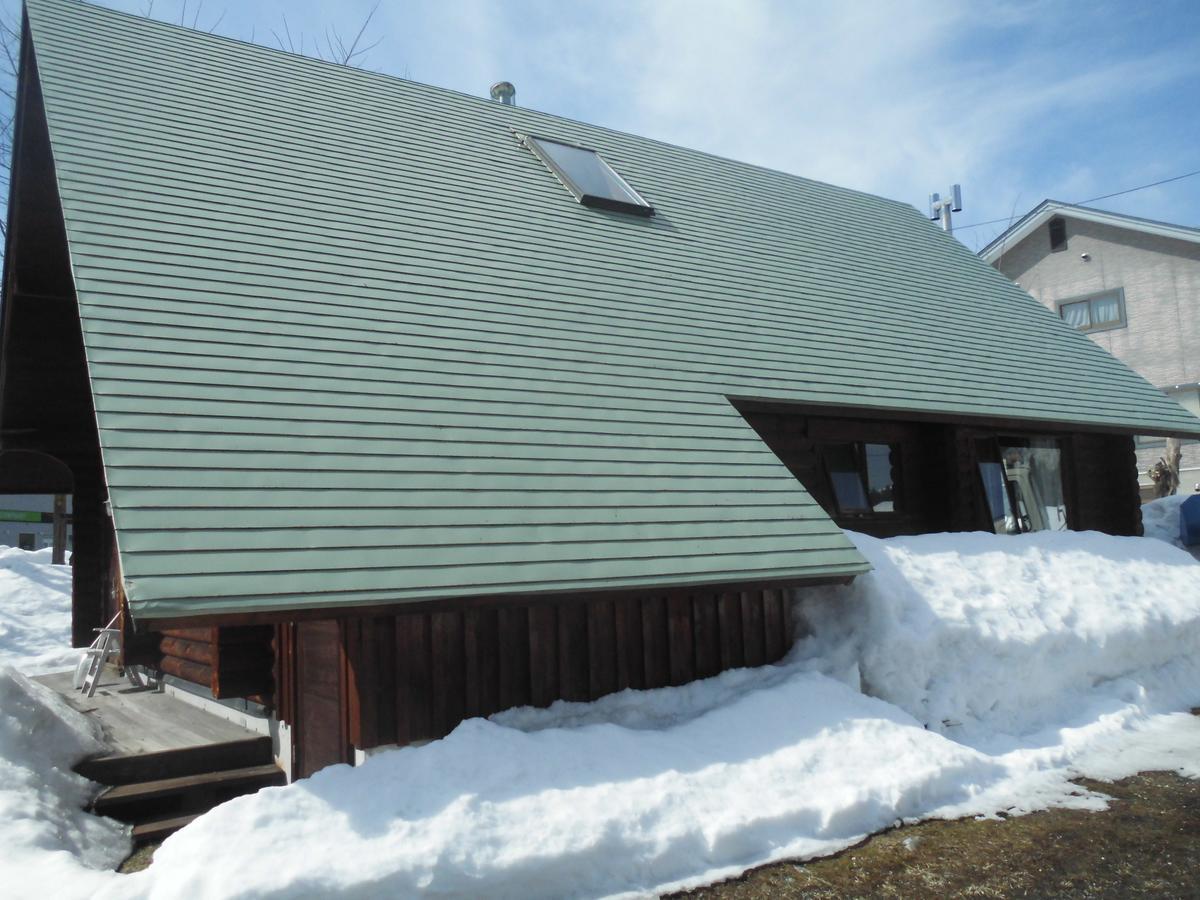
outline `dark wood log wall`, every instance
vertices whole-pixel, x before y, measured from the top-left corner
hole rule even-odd
[[[956,509],[961,508],[960,494],[974,483],[963,479],[955,464],[954,430],[946,425],[805,416],[788,413],[744,411],[745,417],[772,450],[840,527],[883,537],[951,530]],[[895,444],[898,449],[891,459],[896,486],[897,513],[885,515],[839,515],[829,483],[820,465],[819,447],[854,442]]]
[[[181,628],[136,634],[127,639],[125,662],[130,665],[142,665],[206,688],[218,699],[245,698],[270,706],[274,691],[275,629],[271,626],[234,626]]]
[[[1072,464],[1071,471],[1072,527],[1078,530],[1096,530],[1116,535],[1139,536],[1143,534],[1143,527],[1134,438],[1126,435],[1089,434],[1074,434],[1070,439]]]
[[[1003,435],[1021,436],[1042,434],[1059,438],[1063,453],[1063,476],[1070,526],[1077,530],[1096,530],[1117,535],[1142,534],[1140,504],[1133,437],[1119,435],[1058,431],[1016,422],[986,428],[949,423],[844,419],[771,411],[743,410],[743,414],[772,450],[840,526],[881,537],[947,531],[990,530],[990,518],[979,475],[978,440]],[[898,514],[855,516],[839,515],[819,460],[818,449],[825,444],[859,442],[898,444],[899,454],[893,454],[893,469],[897,482]]]
[[[434,612],[408,613],[341,620],[341,634],[347,672],[347,698],[351,742],[360,749],[444,737],[462,720],[522,705],[546,706],[558,699],[588,701],[625,688],[643,689],[682,684],[734,667],[762,665],[782,658],[791,643],[791,612],[783,590],[766,589],[740,592],[630,596]],[[296,681],[296,660],[285,653],[279,659],[279,678]],[[279,716],[289,722],[294,713],[285,690],[280,692]]]

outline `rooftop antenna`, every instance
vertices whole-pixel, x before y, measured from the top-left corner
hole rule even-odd
[[[962,206],[961,185],[955,184],[950,187],[950,197],[943,200],[938,193],[931,193],[929,199],[929,216],[932,221],[940,219],[943,230],[949,234],[953,233],[952,212],[961,212]]]

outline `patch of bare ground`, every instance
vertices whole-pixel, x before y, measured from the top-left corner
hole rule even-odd
[[[157,843],[142,846],[137,849],[121,863],[117,870],[119,873],[126,874],[142,871],[150,866],[155,850],[162,844]]]
[[[1112,784],[1082,780],[1081,786],[1113,797],[1107,811],[1052,810],[1000,820],[933,821],[884,832],[837,855],[805,863],[778,863],[752,870],[740,878],[676,896],[717,900],[754,900],[758,898],[1066,897],[1077,898],[1200,897],[1200,783],[1171,773],[1148,772]]]

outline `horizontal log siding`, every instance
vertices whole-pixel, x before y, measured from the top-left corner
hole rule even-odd
[[[158,660],[153,666],[166,673],[211,689],[213,670],[216,654],[215,644],[216,628],[166,629],[160,633],[158,644]]]
[[[155,634],[157,640],[152,652],[147,645],[150,635],[139,636],[139,653],[137,659],[129,659],[130,664],[141,664],[206,688],[218,699],[245,698],[269,705],[274,691],[275,629],[270,626],[221,627],[165,629]]]
[[[683,684],[733,667],[762,665],[782,658],[790,643],[790,608],[781,589],[718,593],[620,597],[561,603],[343,619],[343,637],[348,668],[351,740],[360,749],[443,737],[463,720],[522,705],[546,706],[559,699],[587,701],[627,688],[644,689]]]

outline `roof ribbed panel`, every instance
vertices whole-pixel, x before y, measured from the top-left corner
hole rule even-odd
[[[1196,432],[1200,423],[909,208],[898,203],[527,110],[202,34],[66,0],[29,0],[28,9],[60,185],[122,564],[134,613],[158,617],[484,595],[845,576],[865,570],[864,560],[732,407],[731,397]],[[595,149],[656,209],[651,219],[580,205],[519,140],[526,132]]]

